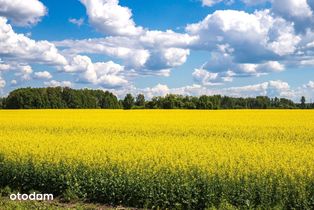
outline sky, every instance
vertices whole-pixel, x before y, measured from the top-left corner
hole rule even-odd
[[[6,96],[10,91],[22,87],[68,86],[74,88],[87,88],[109,90],[121,98],[127,93],[137,94],[142,93],[149,98],[168,94],[197,95],[210,95],[217,94],[241,97],[252,97],[262,95],[273,97],[283,97],[298,101],[304,95],[310,103],[314,101],[314,0],[148,0],[68,0],[64,1],[48,0],[0,0],[0,96]]]

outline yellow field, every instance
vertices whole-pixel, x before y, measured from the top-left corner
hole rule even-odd
[[[257,208],[310,209],[314,208],[314,111],[289,111],[285,110],[251,111],[188,111],[144,110],[134,111],[76,110],[41,110],[39,111],[0,111],[0,188],[7,186],[15,190],[25,191],[34,190],[43,191],[61,196],[70,196],[113,205],[122,204],[127,206],[196,209],[226,205],[245,208]]]

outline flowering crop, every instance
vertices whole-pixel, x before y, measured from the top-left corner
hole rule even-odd
[[[21,192],[28,192],[34,190],[45,193],[52,193],[56,196],[65,197],[69,195],[91,202],[97,202],[114,205],[123,205],[135,207],[191,209],[218,208],[226,204],[240,208],[314,209],[314,111],[282,110],[252,111],[254,110],[230,111],[141,110],[135,111],[107,110],[24,110],[22,111],[0,111],[0,188],[8,187]]]

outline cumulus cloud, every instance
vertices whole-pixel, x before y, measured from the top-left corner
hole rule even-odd
[[[307,30],[307,28],[311,28],[313,29],[314,18],[313,13],[314,4],[312,0],[288,0],[284,1],[280,0],[243,0],[246,4],[250,6],[268,2],[271,4],[271,10],[274,15],[282,17],[287,20],[293,22],[296,29],[303,32]]]
[[[39,63],[51,65],[65,65],[67,62],[65,58],[58,51],[54,44],[47,41],[36,41],[29,38],[22,34],[15,33],[10,24],[8,24],[6,18],[0,17],[0,55],[3,60],[10,60],[22,62]]]
[[[269,61],[264,63],[258,64],[253,64],[251,63],[239,64],[235,67],[239,69],[235,70],[241,75],[245,75],[243,76],[250,75],[259,75],[266,74],[270,72],[280,72],[284,70],[285,69],[284,65],[281,64],[277,61]]]
[[[312,17],[313,13],[311,9],[310,5],[313,5],[312,0],[284,0],[286,1],[278,0],[241,0],[245,3],[250,6],[254,5],[261,4],[268,2],[270,2],[272,6],[272,10],[273,12],[286,18],[294,18],[303,19]]]
[[[46,15],[47,11],[46,7],[38,0],[29,0],[25,1],[21,0],[0,0],[0,16],[2,16],[6,17],[14,24],[20,26],[28,26],[36,24],[40,21],[42,17]]]
[[[70,73],[79,73],[80,81],[102,86],[103,87],[111,88],[120,87],[125,85],[129,82],[124,78],[123,71],[124,73],[124,67],[111,61],[107,62],[99,62],[93,63],[89,57],[86,56],[76,55],[68,65],[64,66],[63,71]]]
[[[0,59],[0,73],[2,71],[6,71],[10,69],[12,67],[10,65],[5,63]]]
[[[187,25],[186,29],[188,33],[199,36],[198,48],[209,50],[215,48],[219,44],[229,45],[233,50],[238,61],[250,61],[258,59],[261,60],[271,57],[275,58],[275,57],[287,55],[294,53],[297,45],[300,41],[300,37],[295,34],[293,24],[281,18],[271,16],[270,11],[269,10],[257,11],[252,14],[247,13],[243,11],[227,10],[221,10],[209,15],[199,23]]]
[[[68,40],[61,42],[57,42],[56,45],[70,48],[65,50],[65,53],[70,53],[77,52],[82,53],[97,52],[122,59],[125,66],[138,72],[144,71],[146,72],[151,71],[158,75],[163,74],[173,68],[181,65],[185,63],[190,52],[188,48],[189,44],[196,40],[196,37],[192,37],[187,34],[177,33],[171,30],[163,31],[153,30],[149,30],[137,25],[132,18],[132,11],[126,7],[120,6],[118,0],[81,0],[81,2],[86,8],[90,23],[99,31],[108,37],[101,39],[77,40]],[[83,44],[85,48],[81,47]]]
[[[232,80],[231,76],[228,77],[228,71],[225,76],[220,73],[217,73],[209,72],[203,69],[195,69],[192,75],[195,81],[205,86],[211,86],[222,85],[224,81],[228,81]],[[229,74],[232,74],[232,72],[229,72]]]
[[[165,41],[169,46],[162,46],[163,41],[159,42],[154,39],[156,38],[147,38],[147,36],[143,36],[139,39],[135,39],[128,37],[108,37],[99,39],[77,40],[66,40],[59,42],[55,42],[56,46],[65,48],[63,52],[66,54],[89,53],[105,54],[113,58],[118,58],[122,60],[124,66],[125,66],[129,69],[133,69],[139,72],[143,70],[150,70],[158,74],[162,71],[183,65],[186,61],[190,53],[190,50],[186,48],[176,47],[171,47],[169,42],[165,40]],[[175,41],[178,43],[173,45],[175,46],[181,45],[185,41],[181,39],[181,41]],[[174,39],[168,34],[164,38]],[[176,38],[178,35],[171,32]],[[162,40],[162,37],[158,38]]]
[[[44,82],[44,86],[45,85],[49,87],[60,87],[58,86],[63,87],[72,87],[72,83],[69,81],[62,81],[50,80],[52,81]]]
[[[44,71],[40,72],[35,72],[34,75],[36,79],[51,79],[52,77],[52,75],[47,71]]]
[[[304,85],[305,88],[313,89],[314,91],[314,81],[309,81],[308,84]]]
[[[13,79],[15,80],[11,80],[10,84],[13,86],[17,85],[18,84],[17,80]]]
[[[114,58],[118,58],[123,60],[124,64],[132,68],[136,68],[143,67],[150,55],[149,51],[139,46],[140,45],[131,44],[132,40],[127,38],[117,37],[118,38],[110,37],[105,38],[92,39],[74,40],[67,40],[55,42],[56,46],[65,48],[64,53],[73,55],[82,53],[103,54],[107,55]]]
[[[33,70],[31,66],[27,65],[19,65],[15,67],[15,69],[17,72],[16,71],[15,76],[19,76],[22,80],[29,80],[33,79],[31,77],[32,72],[33,74]]]
[[[120,6],[118,0],[81,0],[82,3],[86,8],[90,23],[98,30],[106,35],[112,35],[127,36],[138,35],[143,32],[143,27],[137,27],[134,22],[132,18],[132,13],[129,8]]]
[[[293,92],[290,88],[289,83],[285,82],[279,80],[277,81],[271,81],[258,84],[239,87],[226,88],[225,91],[229,91],[232,96],[236,96],[241,97],[245,96],[248,97],[257,96],[262,95],[260,96],[279,97],[286,97],[290,98],[293,97]]]
[[[312,0],[284,0],[286,1],[280,0],[242,0],[245,4],[249,6],[253,6],[261,4],[270,3],[271,5],[271,11],[275,14],[290,20],[295,21],[299,24],[301,20],[308,20],[312,18],[313,18],[313,12],[314,4]],[[207,6],[213,6],[211,5],[222,1],[223,0],[209,0],[209,5]],[[205,0],[203,0],[203,4],[207,5],[206,4],[206,2],[204,3]]]
[[[185,63],[190,52],[190,51],[186,49],[174,48],[165,48],[167,49],[152,50],[149,58],[145,64],[145,68],[151,70],[157,70],[170,69],[174,67],[180,66]]]
[[[198,41],[193,43],[190,49],[197,50],[203,50],[210,51],[211,56],[209,60],[193,73],[194,80],[203,85],[215,85],[224,82],[233,81],[234,77],[261,76],[273,72],[281,72],[287,67],[283,62],[288,61],[298,63],[298,55],[296,55],[301,43],[301,36],[295,32],[293,23],[289,22],[282,18],[273,16],[269,10],[256,11],[253,13],[248,13],[243,11],[225,10],[221,10],[209,15],[203,20],[197,23],[188,25],[185,30],[191,34],[199,37]]]
[[[302,19],[308,18],[312,17],[313,13],[310,7],[307,2],[307,0],[286,0],[284,1],[280,0],[274,0],[273,3],[273,8],[276,13],[280,14],[285,17],[299,18]]]
[[[167,85],[166,85],[159,84],[154,87],[150,88],[146,88],[142,90],[141,91],[147,96],[145,97],[151,98],[155,96],[164,96],[170,93],[170,90]]]
[[[192,36],[188,34],[180,33],[175,32],[171,30],[162,31],[154,30],[146,30],[144,34],[139,37],[140,42],[143,46],[148,47],[168,48],[171,47],[184,48],[188,47],[193,44],[197,40],[197,36]]]
[[[280,72],[285,70],[285,66],[277,61],[272,61],[272,60],[259,63],[238,63],[233,55],[233,50],[231,49],[227,50],[227,47],[217,47],[221,50],[213,51],[211,57],[209,61],[202,65],[200,69],[195,69],[192,75],[195,81],[201,84],[206,86],[215,85],[221,85],[227,82],[232,82],[235,77],[241,77],[260,76],[265,75],[272,72]]]
[[[140,70],[151,70],[157,74],[166,69],[177,67],[185,63],[190,52],[188,48],[189,45],[196,41],[197,38],[186,34],[176,33],[170,30],[164,32],[160,31],[147,31],[138,37],[130,36],[128,37],[114,36],[103,38],[79,40],[66,40],[58,42],[55,42],[56,46],[65,48],[63,52],[67,54],[88,53],[104,54],[114,58],[118,58],[122,60],[124,65],[130,69]]]

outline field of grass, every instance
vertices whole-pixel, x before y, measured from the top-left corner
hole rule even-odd
[[[34,191],[53,194],[61,199],[100,203],[112,206],[119,205],[133,207],[191,209],[220,208],[225,205],[231,208],[292,209],[314,209],[314,111],[278,110],[256,111],[252,110],[232,111],[217,111],[141,110],[137,111],[85,110],[25,110],[21,111],[0,111],[0,188],[7,188],[17,192],[29,192]]]

